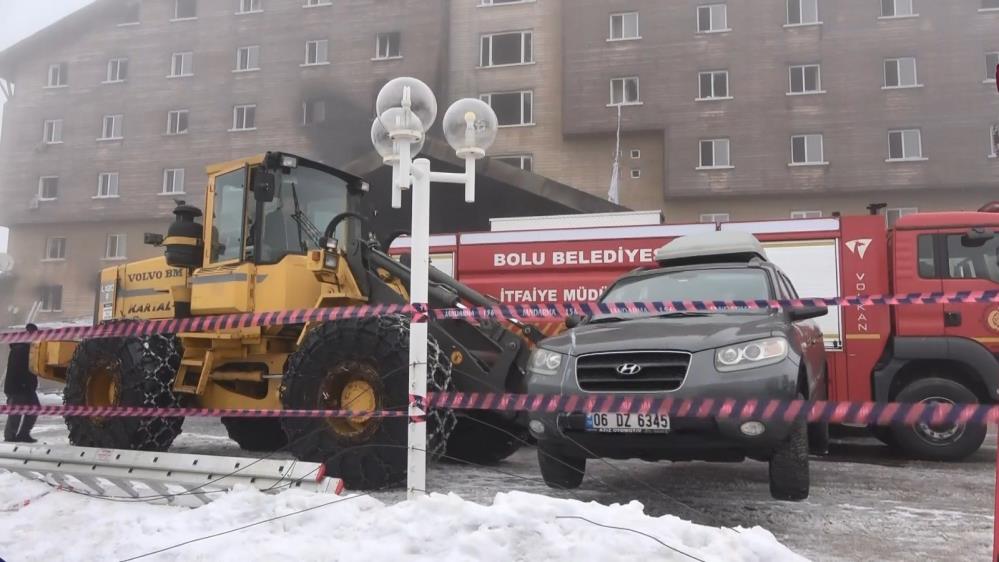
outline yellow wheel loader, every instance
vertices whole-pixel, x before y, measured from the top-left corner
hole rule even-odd
[[[288,310],[297,308],[407,303],[410,271],[407,265],[390,257],[367,227],[363,197],[369,186],[360,178],[292,154],[272,152],[209,167],[205,212],[179,201],[166,236],[147,234],[145,242],[165,248],[164,256],[102,270],[94,323]],[[41,377],[65,383],[66,405],[283,409],[404,410],[408,403],[408,317],[380,316],[336,321],[119,338],[38,342],[32,346],[32,370]],[[328,475],[342,477],[349,488],[369,489],[401,484],[405,477],[407,419],[362,417],[315,419],[222,418],[230,437],[245,449],[262,452],[285,448],[301,460],[326,463]],[[433,320],[430,327],[428,390],[479,392],[522,392],[529,345],[542,337],[529,324],[510,329],[493,321]],[[498,413],[455,414],[449,410],[428,413],[428,452],[432,459],[444,455],[478,463],[498,462],[515,451],[526,436],[523,417]],[[181,432],[182,418],[122,418],[66,417],[70,440],[73,445],[164,451]],[[495,302],[432,268],[430,307],[489,306]]]

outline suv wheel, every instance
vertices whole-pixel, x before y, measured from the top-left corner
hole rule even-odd
[[[899,447],[907,454],[922,459],[945,461],[959,460],[972,454],[979,449],[985,438],[987,429],[985,425],[937,424],[918,423],[914,426],[892,426],[892,434]],[[903,388],[895,398],[895,402],[908,403],[935,403],[968,404],[978,403],[979,399],[971,390],[954,380],[936,377],[931,377],[914,381]]]
[[[808,449],[808,423],[803,417],[795,421],[791,432],[784,442],[779,445],[769,460],[769,483],[771,495],[774,499],[788,501],[800,501],[808,498],[810,485]]]
[[[539,445],[537,449],[540,471],[545,482],[549,487],[557,489],[573,489],[580,486],[585,472],[586,462],[585,457],[569,456]]]

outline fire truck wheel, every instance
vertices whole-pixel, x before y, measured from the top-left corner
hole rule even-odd
[[[229,438],[237,443],[242,450],[257,452],[272,452],[283,448],[287,443],[287,439],[279,419],[264,418],[260,419],[223,417],[221,420],[227,431]]]
[[[919,423],[914,426],[892,426],[892,432],[899,447],[902,451],[913,457],[930,460],[949,461],[960,460],[972,454],[979,449],[985,438],[987,429],[984,425],[936,424]],[[959,382],[946,378],[930,377],[913,381],[903,388],[895,397],[895,401],[903,403],[929,403],[938,402],[954,404],[970,404],[980,402],[976,394]]]
[[[584,477],[586,465],[586,458],[566,455],[540,445],[537,450],[540,471],[544,481],[551,488],[564,490],[578,488]]]
[[[64,402],[68,406],[121,407],[154,407],[171,408],[180,406],[178,397],[173,391],[173,382],[180,365],[182,353],[177,339],[169,334],[119,339],[93,339],[82,342],[77,348],[68,366]],[[70,443],[79,446],[156,451],[166,451],[181,431],[183,417],[125,417],[65,416]]]
[[[803,418],[799,418],[795,423],[790,434],[782,444],[777,447],[769,461],[769,484],[771,496],[775,499],[786,501],[800,501],[808,498],[810,486],[808,427],[807,421]],[[798,399],[804,399],[800,394]]]
[[[475,464],[491,465],[498,463],[513,454],[527,441],[528,435],[526,430],[490,412],[470,412],[458,417],[457,424],[447,443],[446,454],[448,458]]]
[[[392,410],[405,412],[409,404],[409,320],[399,316],[381,316],[329,322],[312,329],[305,337],[300,348],[288,358],[282,382],[281,399],[284,408],[368,411]],[[289,441],[287,448],[300,460],[325,463],[327,475],[342,478],[347,489],[368,490],[393,487],[404,483],[406,477],[408,422],[407,417],[374,417],[361,414],[350,417],[320,419],[302,418],[282,418],[282,425]],[[436,460],[443,454],[449,436],[456,424],[453,411],[432,409],[427,412],[427,460]],[[428,391],[447,391],[452,389],[450,360],[433,338],[428,338]]]

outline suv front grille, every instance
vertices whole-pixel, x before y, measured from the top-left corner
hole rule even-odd
[[[585,355],[578,358],[576,364],[576,375],[579,386],[583,391],[598,392],[640,392],[673,391],[681,386],[685,378],[691,357],[688,353],[674,352],[616,352],[614,353]],[[639,368],[637,373],[625,374],[635,370],[634,365]]]

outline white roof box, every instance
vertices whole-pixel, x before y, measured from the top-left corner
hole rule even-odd
[[[501,232],[569,228],[623,227],[657,225],[663,224],[663,217],[661,209],[650,211],[636,211],[543,216],[534,216],[499,218],[490,218],[491,232]]]
[[[667,265],[671,262],[701,258],[696,261],[748,261],[754,258],[758,258],[767,261],[767,256],[763,245],[750,233],[734,231],[718,231],[707,233],[684,236],[671,241],[656,252],[655,259],[661,265]]]

